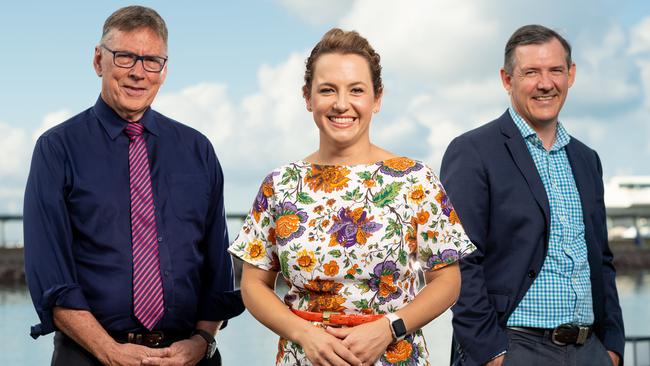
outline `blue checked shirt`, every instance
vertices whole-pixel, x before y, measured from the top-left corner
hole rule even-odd
[[[533,159],[546,191],[550,206],[551,222],[547,256],[537,277],[522,300],[508,319],[507,326],[553,328],[564,323],[591,325],[594,320],[587,248],[581,203],[565,147],[570,142],[570,137],[562,125],[558,122],[555,142],[549,152],[544,148],[541,140],[534,131],[513,109],[509,108],[510,114],[522,135]]]

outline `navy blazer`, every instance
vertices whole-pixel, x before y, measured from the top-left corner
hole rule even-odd
[[[465,365],[482,365],[508,346],[508,339],[505,330],[507,320],[524,296],[540,271],[547,253],[550,228],[550,208],[546,192],[534,162],[522,136],[507,110],[500,118],[455,138],[450,144],[443,158],[441,169],[441,179],[465,229],[478,250],[461,260],[462,285],[459,300],[452,308],[454,339],[460,347],[452,347]],[[603,194],[602,167],[597,153],[572,136],[566,149],[582,204],[592,289],[595,333],[608,350],[614,351],[622,356],[625,342],[622,316],[615,284],[615,269],[612,263],[613,257],[608,244]]]

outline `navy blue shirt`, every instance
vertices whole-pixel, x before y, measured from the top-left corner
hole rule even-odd
[[[108,332],[145,331],[133,315],[132,286],[132,254],[128,154],[129,139],[123,131],[127,122],[117,115],[100,97],[94,106],[46,132],[38,139],[33,155],[24,201],[25,270],[28,286],[41,323],[31,328],[33,338],[55,331],[51,309],[55,306],[90,311]],[[164,293],[165,313],[155,329],[184,331],[193,329],[197,320],[225,320],[240,313],[243,309],[240,298],[233,291],[232,261],[226,251],[228,240],[223,199],[223,175],[214,151],[207,138],[195,130],[148,109],[141,118],[149,158],[158,232],[160,264]]]

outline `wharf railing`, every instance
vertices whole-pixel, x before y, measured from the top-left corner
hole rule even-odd
[[[629,366],[650,366],[650,336],[642,336],[640,337],[626,337],[625,364]]]

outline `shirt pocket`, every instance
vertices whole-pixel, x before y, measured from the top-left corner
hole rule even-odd
[[[174,215],[180,220],[196,221],[200,223],[204,222],[209,204],[209,189],[207,180],[207,176],[200,174],[167,174],[167,181],[169,188],[169,197]]]

